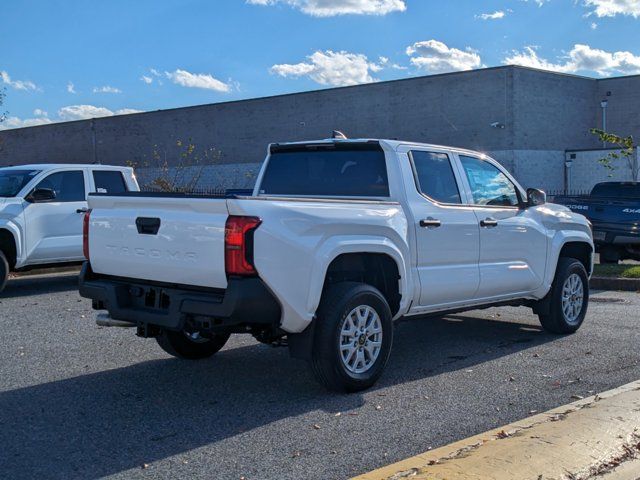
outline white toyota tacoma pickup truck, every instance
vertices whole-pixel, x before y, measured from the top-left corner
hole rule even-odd
[[[139,189],[131,168],[100,165],[83,165],[39,164],[0,168],[0,292],[4,288],[10,271],[68,263],[79,263],[84,260],[82,237],[83,214],[87,211],[87,195],[92,192],[116,194]]]
[[[136,326],[139,337],[154,337],[165,351],[180,358],[197,359],[209,357],[221,349],[232,333],[250,333],[261,342],[287,344],[293,357],[308,359],[318,380],[331,390],[355,391],[370,387],[381,375],[392,347],[393,321],[402,317],[435,315],[496,305],[525,305],[534,309],[546,331],[563,334],[578,330],[587,311],[594,248],[590,226],[586,218],[560,205],[545,204],[545,193],[534,189],[525,192],[505,169],[484,154],[455,148],[398,141],[333,139],[271,145],[252,194],[221,197],[134,193],[90,195],[84,235],[87,260],[80,275],[80,295],[92,299],[94,310],[108,310],[97,318],[103,325]]]

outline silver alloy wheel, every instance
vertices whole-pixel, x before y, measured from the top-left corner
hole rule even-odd
[[[375,363],[380,353],[382,346],[382,324],[379,315],[373,307],[366,305],[360,305],[352,310],[343,321],[339,341],[340,356],[343,364],[349,372],[359,374],[368,371]]]
[[[564,282],[562,292],[562,308],[564,317],[567,322],[574,325],[578,320],[583,307],[584,297],[584,288],[582,279],[579,275],[574,273],[569,276]]]

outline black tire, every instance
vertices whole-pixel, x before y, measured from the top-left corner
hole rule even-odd
[[[605,246],[600,249],[600,264],[618,264],[621,258],[621,255],[619,249],[614,247],[609,246]]]
[[[227,334],[215,334],[210,338],[201,338],[197,341],[192,340],[185,332],[165,331],[155,338],[158,344],[166,353],[178,358],[193,360],[197,360],[209,358],[219,351],[225,344],[231,335]]]
[[[1,293],[4,289],[8,280],[9,272],[10,274],[10,269],[9,264],[6,257],[2,251],[0,251],[0,291]]]
[[[352,282],[344,282],[329,287],[323,296],[316,320],[311,364],[312,370],[318,381],[329,390],[341,392],[354,392],[363,390],[372,386],[382,374],[388,360],[393,341],[393,325],[391,311],[385,298],[377,289],[367,284]],[[343,323],[349,314],[359,306],[365,306],[374,310],[380,320],[382,334],[381,343],[377,355],[367,370],[362,372],[350,371],[342,358],[340,344],[343,339],[341,332]],[[360,333],[358,339],[354,341],[354,348],[357,342],[364,342],[356,350],[362,351],[362,358],[371,361],[372,356],[364,345],[376,337]],[[373,315],[369,315],[367,319],[373,319]]]
[[[588,276],[584,266],[578,259],[561,257],[558,263],[553,284],[546,300],[548,301],[548,311],[538,315],[542,326],[547,332],[558,334],[568,334],[576,332],[583,322],[587,312],[589,300],[589,287]],[[563,306],[563,290],[568,279],[575,274],[578,276],[581,283],[583,292],[582,303],[579,313],[575,318],[569,318],[572,312],[565,313]]]

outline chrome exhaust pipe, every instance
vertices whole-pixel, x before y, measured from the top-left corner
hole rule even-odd
[[[96,317],[96,325],[103,327],[110,327],[129,328],[136,327],[136,324],[131,322],[112,319],[108,313],[99,313]]]

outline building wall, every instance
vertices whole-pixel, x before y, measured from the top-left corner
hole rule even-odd
[[[3,144],[0,153],[0,164],[40,162],[93,162],[92,125],[95,131],[97,162],[123,165],[127,161],[142,163],[150,159],[156,148],[173,159],[178,156],[175,144],[179,140],[192,142],[199,148],[215,148],[221,151],[223,163],[250,163],[262,161],[269,142],[327,138],[333,129],[343,130],[351,137],[381,137],[447,144],[483,150],[504,149],[509,139],[506,132],[494,132],[489,123],[505,117],[508,108],[505,87],[508,69],[498,68],[484,70],[418,78],[233,102],[49,125],[0,132]]]
[[[513,96],[513,117],[512,148],[520,150],[555,150],[597,148],[597,138],[588,131],[596,125],[593,121],[600,102],[597,96],[597,80],[561,74],[552,74],[537,70],[517,68],[513,70],[514,79]]]
[[[631,135],[635,138],[637,143],[640,139],[640,75],[598,80],[598,84],[597,109],[595,123],[600,129],[602,124],[600,102],[603,98],[608,101],[607,109],[607,131],[623,136]]]
[[[607,168],[599,161],[611,152],[617,152],[617,150],[602,150],[604,149],[581,151],[570,151],[566,152],[565,160],[570,163],[567,173],[567,188],[568,192],[589,192],[596,183],[610,181],[638,181],[638,173],[639,155],[637,147],[634,151],[634,156],[628,161],[624,158],[615,159],[610,162],[612,169]]]

